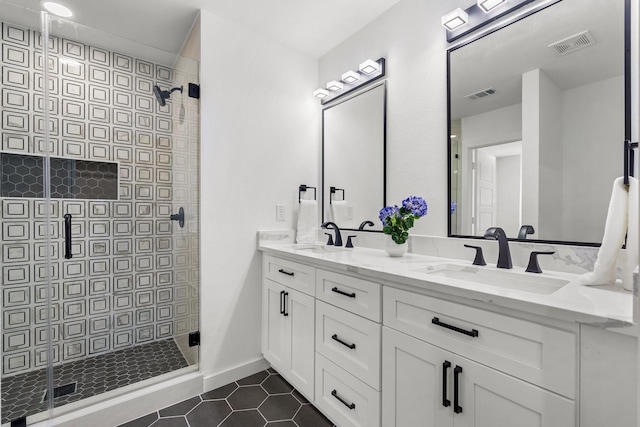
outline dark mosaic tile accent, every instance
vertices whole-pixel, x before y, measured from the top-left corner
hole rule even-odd
[[[51,198],[80,199],[95,199],[118,200],[118,178],[117,163],[50,157]],[[1,189],[1,197],[25,197],[40,198],[44,196],[43,181],[43,169],[44,161],[42,156],[34,156],[9,153],[0,153]]]
[[[54,386],[77,382],[77,392],[53,399],[57,407],[173,371],[189,366],[172,338],[75,361],[54,367]],[[45,369],[3,378],[1,402],[2,408],[2,424],[14,419],[38,413],[47,410],[47,404],[42,402],[46,388],[47,377]]]
[[[185,416],[189,427],[336,427],[314,407],[296,390],[289,384],[272,368],[202,394],[130,422],[118,427],[164,427],[183,426],[182,421]],[[247,385],[238,385],[240,382]]]

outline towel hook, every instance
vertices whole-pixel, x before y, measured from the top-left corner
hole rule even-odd
[[[331,186],[330,189],[330,204],[332,204],[332,199],[333,201],[332,195],[336,193],[338,191],[342,191],[342,199],[344,202],[345,198],[345,193],[344,189],[333,187],[335,186]]]
[[[316,200],[316,187],[308,186],[303,184],[299,186],[299,204],[301,201],[301,193],[307,191],[307,189],[313,189],[314,191],[313,201],[314,200]]]

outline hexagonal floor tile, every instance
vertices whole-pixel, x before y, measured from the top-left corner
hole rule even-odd
[[[298,412],[294,418],[294,420],[299,427],[332,427],[333,425],[329,420],[324,417],[316,408],[309,404],[302,407]]]
[[[208,426],[216,426],[226,418],[232,411],[226,401],[222,400],[216,401],[203,401],[190,412],[187,416],[187,420],[189,421],[189,425],[193,427]]]
[[[265,422],[264,418],[261,416],[257,410],[249,410],[245,411],[237,411],[232,413],[219,427],[260,427],[264,426]]]
[[[262,371],[237,381],[237,384],[242,386],[243,385],[257,385],[261,383],[270,374],[266,371]]]
[[[257,409],[263,401],[267,398],[267,394],[261,386],[257,385],[253,386],[248,386],[240,387],[231,394],[227,399],[228,402],[234,410],[245,409]]]
[[[290,394],[279,395],[269,396],[258,409],[261,413],[268,421],[289,420],[293,418],[296,413],[300,408],[301,404],[295,397]]]
[[[279,375],[271,375],[263,381],[261,385],[269,394],[290,393],[294,388]]]
[[[185,415],[199,404],[201,400],[199,396],[194,397],[168,407],[163,409],[159,410],[160,417],[167,417],[172,416]]]
[[[234,391],[238,388],[237,384],[234,382],[210,391],[202,394],[201,396],[203,400],[208,400],[223,399],[227,397]]]

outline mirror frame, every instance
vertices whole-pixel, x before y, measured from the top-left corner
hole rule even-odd
[[[333,102],[328,103],[322,110],[322,147],[322,165],[322,186],[321,223],[325,222],[325,189],[326,184],[325,180],[326,176],[325,171],[325,112],[330,109],[350,100],[362,94],[382,86],[383,90],[383,166],[382,175],[383,173],[383,189],[382,200],[383,204],[380,209],[386,206],[387,173],[387,81],[386,79],[381,82],[363,88],[343,98],[337,99]],[[368,229],[361,230],[357,228],[344,228],[340,227],[341,230],[356,231],[360,232],[364,231],[369,232],[382,233],[382,229],[378,230]]]
[[[452,184],[451,173],[452,158],[451,153],[451,115],[451,53],[476,41],[509,26],[558,3],[563,0],[558,0],[548,4],[539,6],[512,20],[507,19],[497,27],[485,33],[479,35],[451,48],[447,49],[446,69],[447,81],[447,201],[447,237],[474,239],[485,239],[481,236],[452,234],[452,217],[450,213]],[[625,140],[631,140],[632,135],[631,109],[632,104],[631,87],[631,0],[624,0],[624,73],[624,89],[625,93],[624,108],[624,128]],[[600,247],[602,243],[595,243],[557,240],[508,238],[509,241],[513,241],[580,246]]]

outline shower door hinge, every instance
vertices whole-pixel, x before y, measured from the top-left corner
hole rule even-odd
[[[200,332],[198,331],[193,332],[189,333],[189,347],[198,346],[200,345]]]

